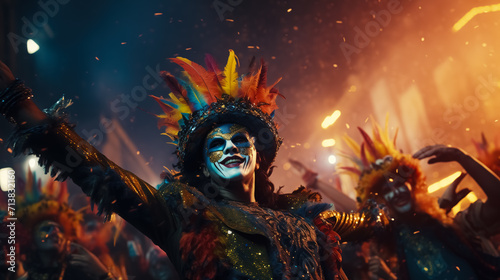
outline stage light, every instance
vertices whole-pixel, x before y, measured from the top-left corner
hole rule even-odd
[[[500,11],[500,4],[496,4],[492,5],[476,7],[475,7],[470,10],[461,18],[454,24],[453,28],[452,28],[454,32],[458,31],[464,26],[474,17],[479,14],[485,13],[492,12]]]
[[[335,145],[336,143],[335,139],[326,139],[322,141],[322,146],[325,147],[331,147]]]
[[[40,48],[39,46],[34,40],[30,39],[27,42],[27,50],[29,54],[33,54],[39,50]]]
[[[459,170],[451,175],[435,183],[431,184],[428,188],[428,192],[431,193],[439,190],[440,189],[448,186],[456,179],[461,175],[461,172]]]
[[[337,162],[337,159],[335,155],[330,155],[328,158],[328,162],[333,165],[334,164]]]
[[[31,170],[32,170],[38,166],[37,163],[37,158],[32,157],[32,159],[31,157],[28,161],[28,164]]]
[[[7,192],[8,190],[8,186],[9,182],[14,182],[14,180],[10,179],[11,174],[14,174],[14,170],[12,168],[8,167],[6,168],[4,168],[0,169],[0,187],[2,191]]]
[[[45,173],[43,168],[37,164],[39,159],[37,156],[33,155],[29,155],[24,162],[23,166],[22,168],[27,171],[28,170],[30,170],[32,173],[37,174],[43,175]]]
[[[339,110],[337,110],[333,112],[332,115],[326,117],[322,123],[321,125],[323,129],[325,129],[334,124],[336,120],[340,117],[341,113]]]

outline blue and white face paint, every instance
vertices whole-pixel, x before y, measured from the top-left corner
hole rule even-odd
[[[237,124],[224,124],[211,130],[207,136],[204,146],[204,162],[212,180],[223,187],[229,181],[236,181],[240,180],[244,182],[253,178],[256,165],[256,157],[257,159],[256,149],[254,145],[255,139],[251,137],[246,128]]]

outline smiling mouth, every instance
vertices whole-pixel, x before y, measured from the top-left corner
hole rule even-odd
[[[240,165],[244,162],[244,159],[240,157],[236,156],[232,156],[225,159],[220,163],[223,165],[229,168],[236,167]]]
[[[397,207],[401,207],[407,205],[411,200],[411,196],[409,195],[399,195],[392,200],[392,204]]]

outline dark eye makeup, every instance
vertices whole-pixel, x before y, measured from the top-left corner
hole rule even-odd
[[[218,147],[219,147],[225,144],[225,141],[221,139],[213,139],[215,140],[211,141],[208,148],[211,149]]]

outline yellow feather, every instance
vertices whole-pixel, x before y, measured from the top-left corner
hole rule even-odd
[[[172,102],[179,106],[179,108],[175,111],[176,115],[179,114],[179,115],[183,113],[192,113],[192,111],[187,102],[182,98],[178,98],[172,93],[169,94]],[[177,118],[180,119],[181,117]]]
[[[355,154],[355,156],[359,158],[361,153],[360,150],[360,145],[353,139],[346,134],[345,136],[344,134],[344,140],[349,147]]]
[[[236,70],[236,67],[238,63],[237,61],[237,57],[234,52],[234,51],[230,49],[229,51],[230,53],[226,66],[225,66],[223,74],[224,74],[224,78],[222,79],[221,84],[223,91],[227,94],[231,96],[236,97],[238,92],[238,74]]]

